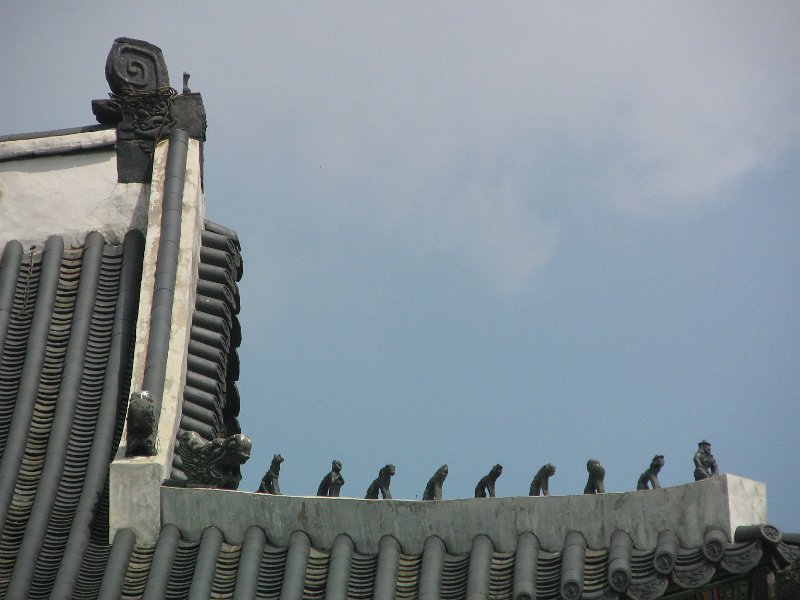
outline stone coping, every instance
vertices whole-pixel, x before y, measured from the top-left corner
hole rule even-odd
[[[116,143],[116,129],[100,129],[99,130],[72,132],[43,132],[43,137],[28,137],[21,139],[0,140],[0,161],[17,159],[27,157],[48,155],[87,150],[111,146]]]
[[[591,549],[607,548],[613,530],[622,529],[631,534],[636,548],[654,549],[659,531],[667,529],[676,534],[684,547],[700,547],[707,527],[720,528],[731,539],[737,526],[767,522],[765,484],[727,474],[707,480],[656,490],[590,495],[464,499],[437,501],[387,500],[286,496],[278,496],[210,489],[161,487],[162,524],[175,524],[185,539],[198,540],[205,528],[212,526],[220,529],[228,543],[241,543],[248,527],[255,525],[264,528],[271,544],[286,546],[293,531],[305,530],[315,548],[330,549],[337,534],[350,535],[358,552],[375,554],[382,536],[393,535],[406,553],[420,553],[427,536],[436,535],[445,542],[448,552],[457,554],[469,552],[474,536],[481,534],[489,535],[498,551],[514,551],[520,533],[531,531],[537,536],[543,549],[560,552],[569,531],[581,531]]]

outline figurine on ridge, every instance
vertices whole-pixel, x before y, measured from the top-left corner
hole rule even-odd
[[[378,499],[379,491],[383,499],[392,499],[392,497],[389,489],[391,481],[391,477],[395,475],[395,466],[391,464],[388,464],[381,468],[377,477],[369,486],[365,496],[366,499]]]
[[[427,483],[422,500],[442,500],[442,489],[443,483],[449,472],[447,464],[440,467]]]
[[[587,483],[584,490],[584,494],[595,494],[604,493],[604,482],[605,470],[601,465],[599,461],[595,459],[589,459],[587,463],[587,470],[589,474]]]
[[[717,461],[711,453],[711,446],[710,442],[704,440],[698,443],[698,449],[694,457],[694,462],[695,466],[694,475],[695,481],[706,479],[719,474],[718,469]]]
[[[317,496],[335,497],[339,497],[341,487],[343,486],[345,482],[341,474],[342,466],[341,461],[334,459],[332,462],[332,469],[322,480],[318,488]]]
[[[649,468],[644,472],[640,476],[637,483],[637,490],[648,490],[648,484],[652,485],[652,489],[657,489],[661,487],[658,478],[658,474],[665,463],[664,456],[662,455],[656,455],[652,460]]]
[[[556,466],[548,462],[539,469],[531,483],[530,487],[529,496],[539,496],[540,494],[544,496],[549,496],[549,478],[556,473]]]
[[[487,497],[487,491],[489,496],[490,497],[495,498],[495,485],[496,481],[502,473],[503,467],[499,464],[494,465],[489,473],[480,479],[475,489],[475,498],[483,498]]]
[[[250,438],[242,434],[236,434],[223,439],[218,438],[206,443],[198,433],[186,431],[182,435],[178,445],[177,452],[182,461],[182,469],[187,478],[186,487],[207,487],[223,489],[236,490],[241,479],[241,472],[240,467],[249,459],[252,446]]]
[[[143,390],[131,393],[128,407],[127,418],[126,457],[141,456],[152,456],[156,455],[157,422],[155,417],[153,401],[148,391]]]
[[[263,493],[275,495],[281,495],[279,484],[279,477],[281,465],[284,460],[280,454],[274,454],[270,467],[262,479],[259,487],[256,493]]]

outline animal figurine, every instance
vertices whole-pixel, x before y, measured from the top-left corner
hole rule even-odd
[[[259,487],[256,493],[264,493],[274,495],[281,495],[279,484],[279,478],[281,463],[284,462],[284,458],[279,454],[274,454],[272,460],[269,470],[267,471],[262,479]]]
[[[637,483],[637,490],[648,490],[648,484],[652,485],[652,489],[657,489],[661,487],[658,478],[658,474],[665,463],[664,456],[662,455],[656,455],[652,460],[649,468],[644,472],[640,476]]]
[[[156,443],[157,435],[153,401],[148,391],[143,391],[131,393],[128,409],[126,424],[126,457],[141,456],[153,456],[157,454]]]
[[[601,465],[599,461],[595,459],[589,459],[587,463],[587,470],[589,474],[587,483],[584,490],[584,494],[595,494],[604,493],[604,482],[605,470]]]
[[[241,434],[236,434],[224,439],[218,438],[206,443],[197,432],[184,432],[179,440],[178,453],[181,458],[183,470],[187,478],[187,487],[207,487],[236,490],[241,479],[241,473],[240,466],[249,459],[252,443],[248,436]]]
[[[547,463],[538,470],[531,483],[530,487],[529,496],[539,496],[540,494],[544,496],[549,496],[549,478],[555,474],[556,468],[553,464]]]
[[[447,464],[440,467],[427,483],[423,496],[423,500],[442,500],[442,489],[443,483],[449,472]]]
[[[318,488],[317,496],[335,497],[339,497],[341,487],[343,486],[345,482],[341,474],[342,466],[341,461],[334,459],[332,462],[332,469],[322,480]]]
[[[391,477],[395,475],[395,466],[391,464],[388,464],[380,469],[378,476],[369,486],[365,496],[366,499],[378,499],[378,494],[380,493],[383,499],[392,499],[392,497],[389,489],[391,481]]]
[[[489,473],[480,479],[475,489],[475,498],[487,497],[487,492],[488,492],[489,497],[495,498],[495,485],[496,481],[502,473],[503,468],[501,464],[497,464],[492,467]]]

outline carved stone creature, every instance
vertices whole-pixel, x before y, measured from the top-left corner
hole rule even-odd
[[[180,439],[178,453],[182,459],[183,471],[187,478],[187,485],[195,487],[209,487],[234,490],[238,488],[241,477],[240,466],[249,459],[252,446],[250,438],[242,434],[233,435],[225,439],[218,438],[206,443],[197,432],[184,432]]]
[[[556,468],[553,464],[547,463],[539,469],[531,483],[530,487],[529,496],[539,496],[540,494],[544,496],[549,496],[549,478],[555,474]]]
[[[342,465],[340,461],[334,459],[332,462],[332,469],[322,480],[318,488],[317,496],[335,497],[339,497],[341,487],[344,485],[345,481],[341,475]]]
[[[652,487],[652,489],[657,489],[661,487],[658,478],[658,474],[665,463],[664,455],[656,455],[652,460],[649,468],[644,472],[640,476],[637,483],[637,490],[648,490],[648,482]]]
[[[391,481],[391,477],[395,475],[395,466],[391,464],[388,464],[381,468],[377,477],[369,486],[365,496],[366,499],[378,499],[378,494],[380,493],[384,499],[392,499],[392,497],[389,489]]]
[[[503,467],[499,464],[494,465],[489,473],[480,479],[475,489],[475,498],[485,498],[488,492],[489,497],[495,497],[495,487],[496,481],[502,473]]]
[[[440,467],[427,483],[422,500],[442,500],[442,488],[444,481],[448,474],[449,470],[446,464]]]
[[[587,483],[584,490],[584,494],[591,494],[604,493],[604,482],[605,470],[601,465],[599,461],[595,459],[589,459],[587,463],[587,470],[589,474]]]
[[[127,428],[126,447],[126,456],[156,456],[156,439],[157,435],[153,401],[148,391],[132,392],[129,403],[126,424]]]
[[[284,460],[280,454],[274,454],[272,460],[270,467],[262,479],[259,487],[256,493],[263,493],[275,495],[281,495],[279,484],[279,477],[281,465]]]
[[[698,443],[698,449],[694,457],[694,462],[695,466],[694,475],[695,481],[706,479],[719,474],[717,462],[711,452],[711,445],[708,441],[704,440]]]

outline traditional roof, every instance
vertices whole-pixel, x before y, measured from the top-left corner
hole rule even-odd
[[[628,534],[615,531],[607,548],[591,549],[578,531],[568,534],[561,549],[543,549],[534,533],[521,533],[514,551],[497,551],[488,535],[474,536],[469,553],[451,553],[439,536],[426,537],[422,553],[406,553],[394,536],[381,537],[377,553],[361,553],[347,534],[337,536],[331,548],[315,548],[306,532],[295,531],[286,545],[274,545],[265,529],[252,525],[241,543],[229,544],[215,527],[204,528],[199,541],[185,541],[177,527],[168,523],[161,531],[156,547],[136,547],[128,530],[116,537],[102,587],[109,597],[269,598],[388,599],[439,598],[587,599],[654,599],[708,587],[729,591],[736,598],[751,598],[756,588],[751,572],[760,565],[785,564],[800,558],[800,537],[776,542],[759,531],[742,529],[742,541],[720,544],[716,529],[706,534],[707,542],[699,548],[681,548],[676,537],[664,529],[655,548],[634,549]]]
[[[79,591],[83,582],[95,580],[91,570],[104,563],[108,548],[108,471],[122,435],[130,384],[145,238],[138,230],[131,230],[122,244],[108,244],[98,232],[90,232],[81,247],[65,248],[62,237],[52,235],[41,250],[25,249],[16,239],[5,244],[0,261],[0,469],[0,591],[11,597],[46,597],[65,586],[78,585],[74,597],[92,597]],[[226,418],[235,421],[239,400],[233,392],[237,375],[231,336],[234,318],[225,299],[234,296],[228,284],[221,287],[208,280],[197,285],[208,295],[199,296],[193,324],[187,381],[210,380],[207,373],[219,373],[214,394],[186,386],[181,427],[213,440]],[[203,266],[209,277],[242,272],[235,233],[207,221],[202,256],[230,267]]]
[[[675,488],[620,494],[454,500],[427,502],[277,496],[193,487],[176,447],[187,433],[204,442],[239,433],[239,378],[241,246],[234,231],[205,219],[202,176],[205,117],[200,94],[172,90],[158,47],[122,37],[115,42],[106,65],[113,98],[92,103],[100,126],[0,137],[0,181],[5,185],[0,223],[0,596],[11,598],[371,598],[656,599],[714,587],[738,598],[758,597],[765,572],[800,563],[800,538],[767,524],[764,484],[726,475]],[[126,419],[131,392],[150,392],[155,410],[154,456],[129,454]]]
[[[238,238],[234,231],[207,221],[201,235],[200,259],[198,272],[197,293],[192,319],[190,339],[187,350],[187,370],[177,440],[186,431],[198,432],[206,441],[214,440],[221,432],[240,433],[240,428],[236,418],[239,414],[240,400],[236,382],[239,377],[239,359],[237,349],[241,342],[241,329],[238,317],[240,301],[237,283],[242,278],[243,266]],[[185,480],[180,457],[177,453],[173,456],[171,477],[178,481]]]
[[[59,569],[62,577],[78,578],[82,561],[72,561],[72,569],[60,565],[67,546],[83,558],[88,540],[107,542],[107,469],[120,438],[126,405],[132,333],[138,302],[143,236],[131,231],[122,245],[107,244],[99,233],[89,233],[82,248],[65,248],[61,237],[49,237],[42,251],[25,251],[17,241],[6,244],[0,265],[0,438],[2,484],[0,488],[0,589],[10,597],[47,596]]]

